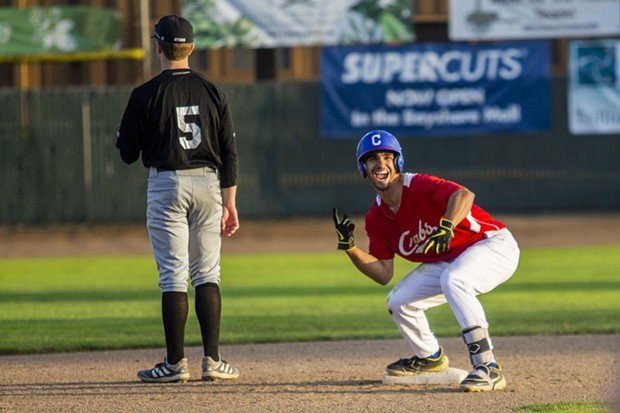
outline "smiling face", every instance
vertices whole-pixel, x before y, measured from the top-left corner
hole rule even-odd
[[[390,188],[391,184],[399,175],[395,168],[395,160],[396,154],[389,151],[378,151],[376,152],[372,152],[366,155],[363,160],[364,163],[368,172],[368,178],[372,186],[379,191],[385,191]]]

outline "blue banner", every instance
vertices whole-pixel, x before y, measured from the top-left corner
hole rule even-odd
[[[510,42],[478,45],[462,44],[429,44],[394,46],[327,47],[321,50],[321,116],[323,136],[329,138],[347,138],[358,137],[372,129],[384,129],[401,137],[432,136],[458,136],[498,132],[544,131],[550,129],[549,44],[545,41],[533,42]]]

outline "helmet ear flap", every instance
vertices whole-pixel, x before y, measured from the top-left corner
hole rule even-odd
[[[358,168],[361,173],[363,178],[366,178],[367,174],[367,172],[365,164],[363,160],[359,160],[358,164]]]
[[[404,158],[402,154],[403,153],[395,153],[394,164],[395,171],[398,173],[402,172],[402,171],[404,167]]]

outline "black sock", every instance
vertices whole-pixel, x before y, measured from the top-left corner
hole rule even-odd
[[[195,288],[195,309],[198,321],[200,326],[204,351],[204,355],[210,357],[215,361],[219,361],[219,343],[221,310],[221,299],[219,285],[212,283],[206,283]]]
[[[169,364],[177,364],[184,356],[184,339],[185,329],[188,313],[188,300],[187,293],[175,292],[165,292],[162,296],[162,316],[166,341],[167,355],[166,359]]]

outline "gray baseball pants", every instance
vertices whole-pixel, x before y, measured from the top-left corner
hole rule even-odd
[[[151,167],[149,171],[147,198],[147,224],[150,240],[159,274],[159,286],[163,292],[188,292],[188,278],[194,288],[206,283],[220,283],[220,262],[222,199],[218,173],[210,168],[200,168],[185,170],[160,170]]]

